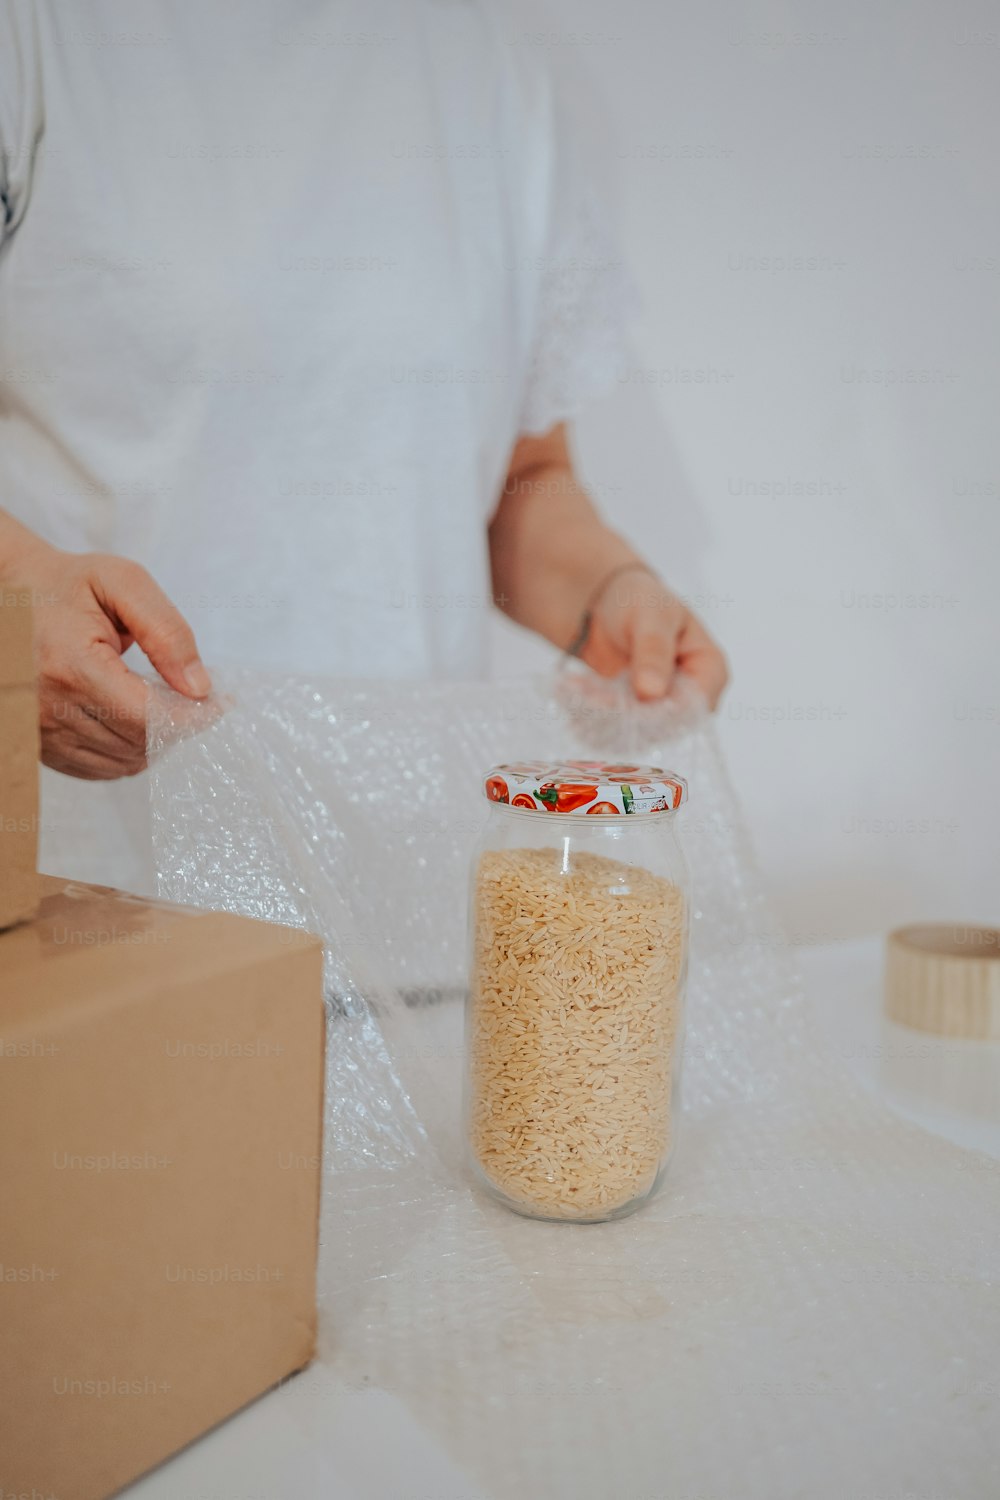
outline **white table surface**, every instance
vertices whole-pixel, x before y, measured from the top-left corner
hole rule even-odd
[[[487,1500],[432,1436],[425,1432],[399,1399],[383,1392],[347,1388],[316,1364],[219,1427],[128,1490],[129,1500],[364,1500]],[[796,950],[808,1001],[845,1065],[889,1106],[911,1120],[958,1143],[1000,1156],[1000,1045],[937,1040],[884,1021],[881,1012],[882,940],[868,939]]]

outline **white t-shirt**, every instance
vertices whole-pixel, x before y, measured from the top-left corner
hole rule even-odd
[[[621,274],[579,170],[540,48],[517,46],[510,11],[482,0],[83,0],[6,0],[0,26],[0,505],[63,548],[113,551],[143,562],[189,618],[208,666],[221,658],[283,670],[374,676],[476,675],[486,663],[490,601],[486,530],[516,437],[568,417],[615,375],[620,355]]]
[[[118,552],[144,563],[190,619],[209,668],[222,659],[284,671],[362,676],[471,676],[486,665],[489,587],[486,530],[516,437],[571,416],[616,374],[620,359],[621,280],[538,48],[518,46],[512,11],[480,0],[55,0],[3,0],[0,36],[0,504],[60,547]],[[144,891],[153,887],[145,782],[85,783],[44,773],[41,867]]]

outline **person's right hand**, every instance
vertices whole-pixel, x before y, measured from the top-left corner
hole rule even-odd
[[[75,554],[57,550],[0,512],[0,580],[31,592],[34,609],[35,647],[40,702],[41,758],[47,766],[70,775],[91,779],[112,779],[136,774],[146,766],[146,685],[121,659],[134,641],[169,685],[189,698],[204,698],[212,688],[189,625],[144,568],[129,560],[106,554]]]

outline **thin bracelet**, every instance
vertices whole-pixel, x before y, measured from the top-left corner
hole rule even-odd
[[[640,561],[618,565],[608,573],[593,591],[583,612],[579,629],[565,653],[569,658],[579,657],[588,639],[592,625],[594,612],[601,598],[608,587],[616,578],[629,571],[642,571],[654,578],[658,577],[649,566]]]

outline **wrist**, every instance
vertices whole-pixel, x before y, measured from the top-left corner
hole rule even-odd
[[[624,540],[596,519],[590,524],[561,530],[561,544],[532,577],[532,593],[537,603],[535,617],[526,621],[562,651],[569,651],[581,636],[586,616],[587,624],[600,599],[616,577],[643,564]]]
[[[620,562],[607,569],[588,597],[581,611],[575,635],[565,650],[568,656],[581,656],[590,637],[595,615],[611,588],[620,582],[630,579],[631,575],[645,575],[646,579],[659,583],[658,575],[650,565],[633,554],[631,559]]]
[[[508,616],[565,651],[579,634],[582,618],[594,596],[616,570],[641,566],[643,561],[623,537],[607,526],[576,478],[567,454],[553,460],[519,468],[507,485],[489,529],[490,553],[495,602]]]

